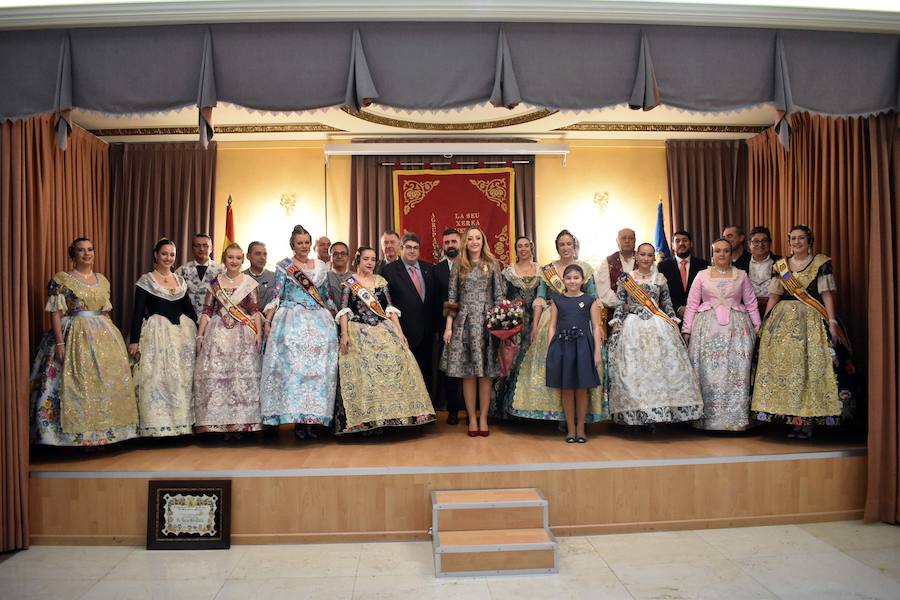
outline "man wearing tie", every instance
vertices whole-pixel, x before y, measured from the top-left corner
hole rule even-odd
[[[400,322],[403,333],[418,364],[427,389],[431,390],[433,337],[434,336],[437,296],[437,288],[432,265],[419,259],[420,241],[416,233],[408,232],[401,239],[401,258],[384,265],[380,274],[386,279],[393,306],[401,311]]]
[[[666,277],[672,304],[679,318],[683,318],[686,306],[688,294],[695,277],[701,271],[709,267],[709,263],[705,259],[692,255],[692,237],[687,231],[677,231],[673,234],[672,245],[675,252],[675,257],[665,259],[658,264],[658,271]]]

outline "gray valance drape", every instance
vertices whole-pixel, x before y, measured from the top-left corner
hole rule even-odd
[[[441,109],[487,102],[510,108],[521,102],[556,109],[591,109],[626,103],[636,109],[649,110],[660,104],[702,111],[730,110],[769,102],[785,113],[804,111],[841,115],[869,114],[900,108],[900,35],[744,28],[621,25],[617,24],[399,22],[343,23],[268,23],[168,26],[0,32],[0,120],[56,113],[58,141],[64,145],[68,127],[68,111],[74,108],[117,114],[142,113],[197,106],[202,142],[211,137],[210,111],[220,100],[258,110],[289,111],[343,105],[358,109],[373,101],[389,106],[413,109]],[[781,121],[780,137],[787,142],[787,121]]]

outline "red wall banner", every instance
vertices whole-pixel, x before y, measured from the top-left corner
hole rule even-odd
[[[421,259],[437,263],[442,257],[442,231],[450,226],[462,232],[469,226],[477,225],[485,232],[487,244],[493,254],[505,265],[512,260],[515,221],[514,217],[515,177],[513,168],[481,168],[477,169],[423,170],[393,170],[394,216],[396,230],[402,234],[407,231],[415,232],[421,240]]]

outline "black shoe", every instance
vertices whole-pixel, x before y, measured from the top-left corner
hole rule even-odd
[[[458,413],[456,412],[449,412],[448,415],[446,423],[450,425],[455,425],[459,424],[459,420]]]

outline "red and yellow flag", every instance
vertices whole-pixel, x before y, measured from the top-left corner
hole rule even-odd
[[[232,206],[231,207],[233,200],[230,194],[227,201],[225,235],[223,242],[221,261],[224,263],[225,255],[225,251],[230,244],[234,243],[235,238],[234,229],[234,220]]]

